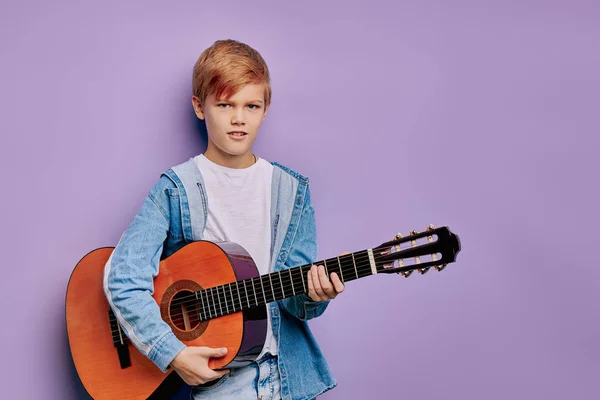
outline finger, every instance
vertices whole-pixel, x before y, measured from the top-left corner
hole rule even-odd
[[[320,285],[323,291],[328,298],[334,298],[336,294],[336,293],[330,281],[325,272],[325,271],[324,267],[320,266],[319,267],[319,275]]]
[[[209,368],[203,375],[204,375],[203,381],[204,379],[205,383],[213,381],[218,379],[229,373],[230,370],[213,370]]]
[[[226,354],[227,352],[227,348],[219,348],[201,347],[197,347],[198,351],[202,356],[209,357],[220,357]]]
[[[337,273],[332,273],[331,276],[331,281],[333,285],[335,290],[338,294],[343,292],[344,290],[344,285],[343,283],[338,276]]]
[[[325,271],[323,266],[318,266],[313,272],[313,283],[317,297],[321,300],[319,301],[324,301],[328,299],[327,295],[324,291],[321,284],[319,275],[321,270]]]
[[[219,378],[229,373],[231,371],[228,369],[224,370],[213,370],[215,378]]]
[[[310,269],[307,274],[308,285],[309,291],[309,296],[312,300],[317,301],[317,296],[314,289],[314,286],[312,278],[312,272],[314,269],[314,264]]]

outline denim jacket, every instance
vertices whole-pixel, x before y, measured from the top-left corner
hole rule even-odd
[[[141,208],[121,237],[105,266],[104,277],[104,291],[110,305],[132,343],[162,371],[167,372],[171,362],[185,346],[161,318],[158,305],[151,296],[153,292],[153,281],[159,272],[159,262],[190,242],[202,239],[207,217],[208,201],[203,179],[194,159],[189,160],[165,171],[146,197]],[[269,303],[273,331],[278,344],[278,362],[283,399],[310,399],[336,386],[336,382],[322,353],[306,322],[322,314],[330,302],[314,302],[304,294]],[[271,245],[271,270],[276,271],[316,262],[317,251],[315,219],[307,177],[273,161],[271,215],[272,240]]]

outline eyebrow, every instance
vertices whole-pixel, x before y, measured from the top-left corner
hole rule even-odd
[[[253,99],[255,100],[250,100],[246,102],[248,103],[257,103],[264,104],[264,102],[263,100]],[[229,99],[223,99],[219,100],[216,100],[216,103],[231,102],[233,102]]]

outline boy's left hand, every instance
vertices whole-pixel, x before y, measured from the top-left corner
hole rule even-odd
[[[331,272],[331,281],[327,276],[323,265],[316,266],[312,265],[310,270],[307,275],[308,279],[309,296],[313,301],[318,302],[326,301],[330,299],[334,299],[336,296],[344,291],[344,285],[336,272]],[[349,252],[345,252],[339,255],[351,254]]]

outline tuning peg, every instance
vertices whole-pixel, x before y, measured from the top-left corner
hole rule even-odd
[[[431,267],[424,267],[426,268],[422,268],[418,269],[419,273],[421,273],[423,275],[428,272]]]
[[[420,258],[419,256],[415,256],[414,259],[416,264],[420,264],[421,262]],[[416,247],[417,245],[417,240],[414,239],[411,241],[412,247]],[[417,230],[414,230],[410,232],[410,236],[415,235],[419,233]]]
[[[403,237],[404,236],[400,233],[398,233],[394,236],[394,240],[402,239]],[[399,251],[401,250],[401,246],[400,243],[397,243],[394,247],[395,251]],[[398,264],[401,268],[402,267],[404,266],[404,262],[402,259],[398,259]]]
[[[404,276],[404,278],[407,278],[415,271],[413,270],[409,271],[405,271],[399,272],[400,274]]]
[[[434,268],[438,271],[442,271],[447,265],[448,264],[443,264],[439,266],[434,266]]]
[[[434,228],[436,227],[432,224],[431,224],[425,229],[428,231],[436,229]]]
[[[403,235],[401,233],[397,233],[394,237],[393,240],[398,240],[403,238]],[[396,250],[400,250],[400,243],[398,243],[394,246]]]
[[[434,241],[433,236],[429,235],[428,235],[427,239],[429,243],[435,242]],[[435,253],[431,255],[433,261],[437,261],[437,256]],[[430,231],[434,229],[435,229],[434,225],[431,225],[425,230]],[[423,272],[424,273],[427,271]]]

